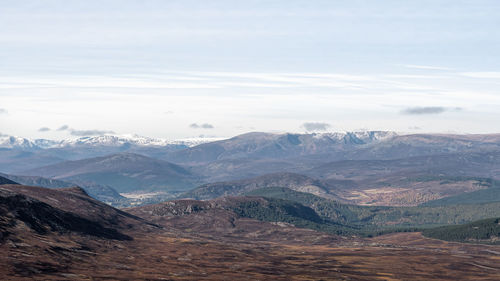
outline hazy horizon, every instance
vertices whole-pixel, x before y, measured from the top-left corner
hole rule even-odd
[[[500,56],[499,1],[491,1],[243,1],[111,1],[4,1],[0,9],[0,58],[0,133],[25,137],[55,139],[110,133],[176,139],[202,136],[229,137],[250,131],[279,132],[384,130],[411,133],[500,133],[500,101]]]

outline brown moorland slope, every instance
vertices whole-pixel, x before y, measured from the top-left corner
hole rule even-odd
[[[3,234],[0,243],[0,278],[6,280],[269,280],[497,280],[500,276],[500,246],[493,246],[452,243],[425,238],[418,233],[399,233],[368,239],[333,236],[309,230],[298,229],[289,224],[277,223],[266,223],[238,217],[224,209],[211,207],[225,202],[184,201],[173,207],[170,202],[127,210],[132,214],[112,208],[89,197],[79,188],[55,190],[15,185],[2,185],[0,189],[0,228]],[[203,207],[192,212],[194,204]],[[163,226],[159,227],[147,220]],[[248,200],[242,198],[230,200]]]

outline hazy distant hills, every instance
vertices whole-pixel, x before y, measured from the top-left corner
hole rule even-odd
[[[64,161],[64,159],[57,157],[43,154],[44,153],[7,148],[0,148],[0,172],[11,173],[34,168],[42,166],[56,163]]]
[[[181,166],[176,165],[162,160],[154,159],[141,155],[129,153],[122,153],[106,156],[73,161],[69,161],[26,171],[22,174],[29,175],[36,175],[51,178],[65,180],[78,184],[82,183],[86,184],[91,183],[110,186],[119,192],[127,192],[140,190],[147,191],[180,191],[189,189],[194,187],[200,183],[200,178]]]

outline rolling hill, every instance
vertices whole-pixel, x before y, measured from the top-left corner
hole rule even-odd
[[[192,198],[202,200],[207,199],[211,199],[223,196],[234,196],[241,195],[255,189],[270,187],[286,187],[293,190],[307,192],[325,197],[334,197],[329,194],[329,188],[319,181],[302,175],[290,173],[275,173],[253,178],[227,182],[222,182],[206,184],[198,187],[181,195],[180,198]]]
[[[152,191],[175,192],[186,190],[194,187],[200,183],[200,178],[183,167],[167,162],[132,153],[120,153],[106,156],[73,161],[68,161],[27,171],[26,170],[23,174],[43,177],[67,181],[81,185],[95,184],[109,186],[120,193],[138,191]]]
[[[47,155],[39,151],[27,151],[15,148],[0,148],[0,171],[7,173],[12,173],[34,168],[62,162],[65,160],[55,156]]]

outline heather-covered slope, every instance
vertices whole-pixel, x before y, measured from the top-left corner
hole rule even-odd
[[[310,227],[322,221],[311,209],[292,202],[254,197],[227,198],[208,201],[182,200],[134,208],[129,211],[142,218],[114,209],[87,196],[82,189],[76,188],[58,190],[16,185],[1,185],[0,190],[0,278],[7,280],[145,280],[222,280],[226,279],[241,280],[373,280],[383,276],[405,280],[495,280],[499,278],[497,258],[493,253],[500,251],[496,246],[470,245],[447,243],[421,237],[418,233],[403,233],[365,239],[348,236],[342,237],[308,229],[296,228],[294,224]],[[154,225],[145,220],[161,224],[163,228]]]

